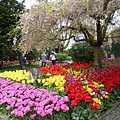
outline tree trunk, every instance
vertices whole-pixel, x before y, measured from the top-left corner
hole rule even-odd
[[[3,63],[3,61],[0,61],[0,69],[2,69]]]
[[[100,46],[93,46],[94,54],[94,65],[96,69],[101,68],[102,68],[102,57],[101,50]]]

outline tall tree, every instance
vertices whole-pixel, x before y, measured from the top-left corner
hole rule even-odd
[[[39,41],[43,41],[45,44],[45,41],[50,40],[54,43],[54,41],[58,39],[64,41],[61,39],[61,35],[66,31],[67,31],[68,35],[64,40],[67,40],[72,38],[76,39],[76,35],[80,34],[81,33],[83,34],[86,41],[90,43],[91,46],[93,46],[94,52],[94,62],[96,67],[102,67],[100,47],[102,45],[105,38],[107,34],[108,27],[111,22],[113,17],[116,10],[119,9],[120,4],[120,0],[63,0],[65,1],[46,4],[39,4],[39,6],[31,9],[30,13],[23,16],[22,20],[21,18],[22,23],[25,23],[22,25],[23,37],[23,41],[21,41],[21,45],[23,42],[24,48],[28,48],[30,49],[33,45],[37,46]]]
[[[9,32],[15,28],[17,24],[16,24],[19,20],[20,19],[19,14],[22,13],[23,13],[23,9],[24,9],[23,3],[20,3],[16,0],[0,0],[0,23],[1,21],[0,26],[0,58],[1,64],[2,66],[2,61],[5,60],[9,60],[11,58],[12,54],[12,52],[13,38],[10,34],[9,36]]]

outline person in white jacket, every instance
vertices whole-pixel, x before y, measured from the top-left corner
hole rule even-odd
[[[54,52],[52,52],[50,56],[50,60],[51,60],[53,65],[57,64],[56,63],[56,57]]]

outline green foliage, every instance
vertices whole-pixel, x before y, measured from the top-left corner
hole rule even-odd
[[[67,54],[63,53],[57,53],[56,55],[58,62],[62,62],[66,60],[67,60],[68,56]]]
[[[27,54],[25,56],[27,59],[28,60],[34,59],[37,60],[37,58],[41,56],[42,51],[39,51],[35,49],[34,49]]]
[[[117,43],[113,42],[112,45],[112,50],[111,50],[115,57],[115,58],[120,57],[120,43],[118,41]]]
[[[93,50],[89,43],[85,42],[81,43],[83,42],[79,43],[77,43],[73,44],[70,50],[70,53],[73,61],[76,62],[88,62],[92,60],[93,60]]]
[[[70,55],[69,49],[65,50],[63,50],[63,53],[67,54],[69,57]]]
[[[71,114],[72,118],[72,120],[89,120],[93,118],[93,117],[98,118],[99,111],[95,111],[90,107],[89,103],[82,101],[81,101],[80,105],[73,108],[71,112],[72,112],[72,116]]]

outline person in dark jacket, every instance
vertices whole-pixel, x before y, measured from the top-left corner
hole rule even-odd
[[[42,62],[42,67],[46,67],[47,57],[47,56],[44,51],[42,55],[41,54]]]
[[[22,52],[19,60],[20,68],[21,70],[25,70],[26,68],[25,69],[26,60],[24,56],[24,52],[23,54]]]

